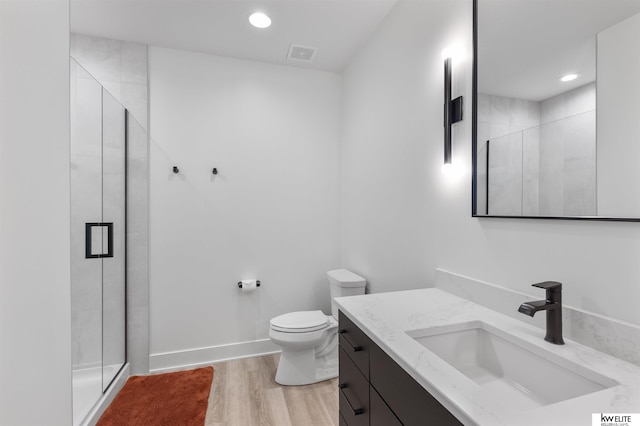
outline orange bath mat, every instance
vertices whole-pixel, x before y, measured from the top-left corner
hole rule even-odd
[[[130,377],[98,422],[96,426],[200,426],[204,425],[210,390],[213,377],[213,367],[205,367],[192,370],[146,376],[136,376]]]

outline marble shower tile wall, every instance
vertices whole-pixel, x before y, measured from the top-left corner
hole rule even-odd
[[[563,333],[566,338],[640,366],[640,327],[635,325],[564,305],[563,310]],[[436,269],[436,282],[435,287],[511,317],[534,325],[545,330],[545,315],[540,313],[532,318],[518,312],[517,307],[525,301],[539,300],[544,297],[530,295],[440,269]]]
[[[541,102],[540,106],[541,118],[541,123],[547,123],[586,112],[596,110],[596,89],[595,82],[593,82],[548,99]]]
[[[523,203],[522,199],[523,179],[531,185],[531,177],[523,174],[523,150],[531,151],[531,146],[526,146],[522,139],[522,131],[539,125],[541,120],[540,103],[532,101],[490,95],[478,93],[478,171],[477,180],[478,184],[477,209],[479,213],[484,214],[486,210],[487,172],[486,167],[487,141],[492,140],[490,151],[491,160],[488,173],[491,178],[489,184],[489,214],[496,215],[504,214],[509,215],[523,215]],[[500,138],[495,145],[492,141],[496,138]],[[494,154],[501,159],[493,159]],[[530,201],[527,205],[532,206]]]
[[[596,215],[596,118],[595,109],[542,125],[540,131],[540,215],[565,216]]]
[[[522,134],[522,153],[523,157],[522,162],[522,214],[526,216],[535,216],[540,214],[539,202],[540,180],[540,127],[534,127],[526,130]]]
[[[596,93],[595,82],[583,86],[546,100],[541,103],[542,124],[540,138],[540,198],[539,202],[541,215],[563,216],[596,215]]]
[[[489,195],[489,212],[494,215],[522,215],[523,181],[523,149],[522,132],[518,132],[491,139],[490,148],[489,168],[490,178],[488,187]]]
[[[149,368],[148,317],[148,128],[148,106],[147,49],[146,45],[71,33],[70,46],[71,56],[102,84],[129,112],[129,141],[127,157],[128,164],[127,235],[128,244],[127,263],[127,356],[132,374],[147,373]]]
[[[147,99],[147,45],[78,34],[71,34],[70,45],[70,54],[117,99],[128,109],[145,130],[147,129],[147,118],[148,114]]]
[[[102,308],[101,269],[93,262],[84,261],[85,238],[84,222],[98,220],[101,216],[101,153],[101,101],[102,91],[99,83],[73,61],[70,61],[70,108],[71,132],[70,143],[71,241],[71,289],[72,301],[71,305],[72,365],[75,370],[101,366],[102,328]]]
[[[488,213],[494,215],[539,215],[562,216],[595,215],[596,208],[595,119],[595,83],[591,83],[540,102],[529,101],[483,94],[478,94],[478,154],[477,187],[478,212],[485,214],[488,199]],[[486,166],[487,140],[491,140],[489,170]]]

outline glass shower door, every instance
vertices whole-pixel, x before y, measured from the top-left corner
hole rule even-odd
[[[103,253],[111,252],[111,257],[102,257],[102,315],[103,319],[102,330],[102,389],[106,390],[115,377],[125,361],[125,230],[125,180],[126,134],[125,109],[116,99],[103,89],[103,119],[102,132],[103,136],[102,175],[102,222],[112,224],[110,240],[103,235]],[[108,232],[108,228],[103,227],[103,233]],[[107,243],[112,244],[111,251]]]
[[[73,413],[74,425],[80,424],[100,399],[125,362],[125,273],[126,121],[125,116],[126,110],[85,70],[71,59],[71,181],[71,258]]]
[[[86,245],[86,222],[101,222],[102,218],[102,86],[72,59],[71,64],[71,159],[70,182],[71,196],[71,259],[72,337],[73,403],[74,424],[78,424],[87,414],[102,394],[102,266],[98,259],[85,259]],[[93,250],[98,250],[102,245],[102,233],[95,232],[92,236]]]

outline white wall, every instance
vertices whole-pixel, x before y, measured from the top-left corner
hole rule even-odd
[[[343,78],[342,216],[341,233],[343,266],[367,278],[372,291],[376,292],[433,286],[436,267],[531,294],[538,294],[529,284],[545,280],[563,281],[566,304],[640,325],[640,225],[636,223],[618,223],[544,220],[471,218],[471,67],[472,7],[468,0],[400,1],[374,37],[350,64]],[[454,64],[453,96],[464,95],[465,115],[463,122],[454,125],[453,161],[466,169],[458,180],[450,179],[440,173],[443,155],[442,98],[443,72],[442,49],[452,45],[461,45],[464,52]]]
[[[338,206],[340,114],[340,76],[336,74],[152,47],[149,51],[150,69],[151,166],[150,171],[150,334],[151,368],[159,366],[153,361],[163,353],[267,339],[270,317],[295,310],[322,309],[329,313],[329,295],[325,272],[338,266]],[[240,279],[260,279],[263,285],[253,294],[241,294],[236,284]],[[174,165],[179,167],[180,174],[171,173]],[[213,166],[220,171],[216,177],[211,172]]]
[[[70,289],[69,126],[69,6],[67,0],[29,1],[2,0],[0,7],[0,138],[0,424],[13,426],[54,425],[70,425],[72,420],[71,395]]]
[[[640,67],[640,13],[598,34],[598,56],[597,67],[598,79],[597,94],[599,107],[597,120],[598,192],[598,214],[603,215],[612,215],[626,217],[636,217],[640,216],[640,155],[640,82],[638,75]]]

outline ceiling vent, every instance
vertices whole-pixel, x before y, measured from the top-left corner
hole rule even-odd
[[[287,57],[288,60],[311,63],[313,60],[318,49],[314,47],[304,46],[291,44],[289,50]]]

